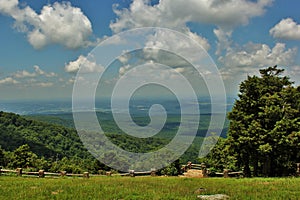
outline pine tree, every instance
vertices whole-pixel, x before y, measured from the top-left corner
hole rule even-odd
[[[300,129],[300,116],[299,112],[300,98],[300,89],[292,87],[292,83],[287,76],[281,76],[284,70],[275,66],[260,70],[261,76],[248,76],[247,80],[241,83],[240,88],[240,92],[231,112],[227,115],[230,121],[227,144],[230,146],[231,151],[237,155],[238,164],[243,166],[245,175],[250,177],[252,168],[255,176],[261,174],[265,176],[269,176],[282,175],[290,172],[295,162],[299,159]]]

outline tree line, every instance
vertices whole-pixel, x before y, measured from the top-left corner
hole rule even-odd
[[[85,171],[92,173],[99,173],[99,171],[109,171],[113,169],[103,164],[92,156],[83,145],[75,129],[62,126],[25,118],[22,116],[12,113],[0,112],[0,166],[6,168],[13,169],[21,167],[29,171],[36,171],[40,169],[50,172],[54,172],[65,171],[69,173],[82,173]],[[116,145],[130,152],[148,152],[157,150],[166,145],[170,141],[165,138],[135,138],[128,135],[116,133],[109,133],[105,135]],[[193,144],[189,151],[183,157],[184,161],[179,162],[179,160],[167,167],[159,171],[158,173],[170,175],[178,175],[180,172],[180,163],[184,162],[193,156],[197,160],[197,151]],[[107,151],[104,156],[108,159],[119,155],[112,151]],[[117,164],[125,166],[129,164],[126,160],[119,158],[122,162]]]

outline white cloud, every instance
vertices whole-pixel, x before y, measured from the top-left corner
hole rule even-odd
[[[44,75],[46,73],[42,70],[41,70],[39,66],[35,65],[34,68],[36,72],[37,73],[41,75]]]
[[[228,50],[232,47],[230,47],[232,43],[231,38],[232,31],[226,31],[222,29],[214,29],[213,31],[216,36],[218,40],[217,45],[216,55],[221,55],[221,53],[225,50],[229,51]]]
[[[178,57],[174,61],[174,56],[177,55],[181,56],[184,58],[190,58],[194,61],[198,60],[203,56],[207,56],[206,53],[209,47],[208,41],[203,40],[194,33],[190,33],[190,37],[192,40],[190,40],[175,32],[166,31],[163,29],[155,31],[155,34],[149,36],[144,49],[144,55],[146,59],[151,60],[157,60],[169,66],[173,66],[182,63],[186,65],[187,63]],[[193,40],[201,44],[202,42],[202,46],[206,51],[199,52],[198,50],[195,50],[195,43],[193,42]],[[159,50],[166,50],[170,52],[170,54],[175,54],[169,56],[173,56],[173,60],[169,58],[166,53],[163,53]],[[201,43],[200,42],[201,39]]]
[[[188,17],[181,17],[173,16],[173,11],[168,8],[171,4],[170,0],[160,1],[160,4],[153,6],[149,5],[149,1],[141,0],[134,0],[128,9],[118,10],[115,6],[114,11],[118,17],[115,22],[110,24],[110,28],[116,33],[128,29],[142,27],[148,27],[152,26],[172,28],[182,32],[186,34],[193,39],[203,46],[204,49],[209,50],[210,46],[207,39],[190,31],[190,30],[186,25],[187,22],[189,22]]]
[[[124,55],[126,54],[122,54],[122,55],[118,57],[118,59],[122,64],[126,64],[130,58],[130,55],[128,54]]]
[[[120,10],[115,6],[114,11],[118,17],[116,21],[110,24],[110,28],[115,32],[119,32],[126,29],[149,26],[158,26],[172,28],[185,27],[187,22],[192,22],[213,24],[226,29],[230,29],[238,25],[242,25],[247,24],[252,17],[260,16],[264,14],[266,7],[271,5],[273,0],[259,0],[256,2],[245,0],[234,0],[236,1],[226,0],[221,1],[219,0],[188,0],[184,1],[180,0],[160,0],[158,4],[151,6],[148,0],[133,0],[128,9],[124,9]]]
[[[21,70],[23,71],[17,71],[14,75],[14,77],[19,78],[34,77],[36,76],[36,73],[31,73],[25,70]]]
[[[195,33],[191,32],[192,31],[187,31],[186,33],[189,37],[197,42],[207,51],[210,49],[210,45],[207,39],[200,36]]]
[[[294,66],[287,67],[285,73],[285,75],[289,76],[291,79],[291,81],[295,81],[295,82],[298,86],[300,83],[300,78],[299,80],[300,74],[300,65],[292,65]]]
[[[116,33],[121,31],[124,30],[139,27],[154,26],[158,26],[158,24],[162,24],[164,19],[163,17],[159,18],[159,16],[161,12],[157,7],[159,6],[153,6],[148,5],[148,1],[140,0],[133,0],[133,1],[130,5],[129,9],[125,9],[119,10],[116,4],[113,9],[116,14],[118,17],[115,22],[110,23],[110,28]]]
[[[125,74],[126,72],[130,67],[130,65],[128,65],[120,67],[119,72],[120,77],[121,76]]]
[[[297,24],[294,20],[290,18],[285,18],[287,19],[283,19],[271,29],[270,30],[270,34],[275,38],[290,40],[300,40],[300,24]]]
[[[57,74],[53,72],[49,72],[49,73],[46,72],[41,69],[40,68],[40,67],[36,65],[35,64],[34,69],[36,73],[36,74],[45,76],[46,77],[53,77],[57,76]]]
[[[18,84],[19,82],[11,77],[7,77],[5,78],[0,80],[0,85],[5,84]]]
[[[103,41],[104,43],[101,44],[104,45],[117,45],[126,44],[127,42],[126,40],[118,35],[113,35],[112,37],[106,36],[105,35],[102,39],[98,39],[98,41],[99,43]],[[110,40],[107,40],[108,39]]]
[[[36,65],[33,67],[35,71],[31,72],[25,70],[21,70],[13,73],[9,76],[1,80],[0,81],[0,86],[1,84],[12,85],[16,85],[16,84],[20,87],[49,87],[53,86],[56,81],[57,74],[53,72],[46,72],[42,70],[39,66]]]
[[[69,84],[74,84],[75,80],[74,78],[70,78],[68,81]]]
[[[225,56],[219,57],[219,62],[223,64],[222,73],[225,79],[230,78],[235,78],[241,75],[257,73],[259,68],[277,65],[282,66],[287,66],[291,65],[294,61],[295,56],[297,52],[297,48],[287,49],[284,43],[278,43],[272,48],[265,44],[258,44],[248,43],[250,44],[244,45],[242,49],[231,49],[227,52]]]
[[[296,75],[300,76],[300,66],[296,65],[297,66],[292,66],[289,71],[290,71],[291,76],[292,75]]]
[[[166,29],[157,29],[156,31],[146,36],[142,46],[145,47],[140,51],[136,51],[129,54],[124,53],[118,59],[123,65],[119,70],[119,76],[123,75],[131,66],[135,66],[142,65],[146,63],[150,64],[157,63],[171,67],[173,71],[187,75],[196,72],[194,68],[189,62],[196,64],[200,64],[202,61],[206,62],[208,57],[206,51],[208,47],[209,49],[209,44],[203,45],[201,46],[206,46],[206,49],[201,50],[197,44],[197,41],[199,44],[199,37],[192,33],[190,39],[185,35],[174,31],[170,31]]]
[[[171,80],[175,82],[179,79],[178,73],[182,73],[186,70],[183,68],[164,68],[157,64],[153,62],[147,62],[143,67],[142,69],[140,68],[128,65],[124,66],[119,69],[119,77],[123,76],[125,75],[128,80],[134,83],[138,80],[146,80],[144,79],[150,80],[154,82],[158,82],[162,80],[166,80],[173,79]]]
[[[6,14],[13,13],[13,9],[14,11],[17,7],[19,2],[17,1],[19,0],[0,0],[0,12]]]
[[[44,87],[51,87],[55,84],[51,82],[38,82],[40,83],[36,83],[35,86]]]
[[[50,72],[48,73],[42,70],[39,66],[35,65],[34,67],[33,65],[34,71],[35,72],[29,72],[25,70],[18,71],[12,74],[13,77],[18,78],[29,78],[40,76],[49,77],[53,77],[57,76],[57,74],[53,72]]]
[[[60,44],[70,49],[74,49],[90,45],[89,37],[92,33],[92,27],[91,23],[81,10],[80,8],[72,7],[69,2],[64,2],[62,3],[56,2],[52,5],[47,5],[43,7],[39,14],[28,6],[21,9],[18,0],[0,0],[0,13],[8,15],[15,19],[15,26],[18,30],[26,33],[30,44],[35,48],[38,49],[42,48],[50,44]]]
[[[187,25],[189,22],[193,22],[203,24],[212,24],[219,27],[213,31],[219,40],[217,46],[216,54],[219,55],[230,45],[230,39],[233,28],[239,25],[244,25],[248,24],[250,19],[264,14],[266,7],[271,6],[273,0],[260,0],[256,1],[244,0],[221,0],[188,0],[184,1],[180,0],[161,0],[157,3],[159,4],[151,5],[149,0],[133,0],[129,7],[130,8],[119,9],[117,5],[113,8],[118,18],[110,24],[110,28],[116,33],[128,29],[142,27],[164,27],[174,29],[182,32],[186,34],[197,41],[207,50],[211,47],[207,39],[201,36],[191,32]],[[174,41],[175,43],[180,41]]]
[[[76,73],[80,68],[84,68],[82,70],[82,72],[87,73],[100,72],[104,70],[104,66],[103,68],[100,64],[99,66],[95,61],[92,61],[90,57],[88,58],[82,55],[81,55],[74,61],[70,61],[69,63],[65,64],[65,71],[69,73]]]
[[[177,67],[179,68],[175,68],[175,71],[178,73],[183,73],[185,70],[185,68],[181,67]]]

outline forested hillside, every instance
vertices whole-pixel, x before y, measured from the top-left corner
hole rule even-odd
[[[95,159],[86,149],[83,145],[75,129],[65,127],[60,125],[43,122],[26,118],[22,116],[12,113],[1,112],[0,113],[0,166],[11,168],[19,167],[37,169],[44,169],[48,171],[57,171],[64,170],[70,172],[77,172],[88,171],[97,173],[99,169],[109,170],[109,168],[105,166]],[[125,150],[133,152],[147,152],[154,151],[166,145],[170,140],[166,138],[159,138],[155,137],[146,139],[136,138],[123,134],[117,133],[108,133],[107,136],[112,142]],[[181,162],[183,163],[189,160],[196,161],[198,154],[198,150],[201,143],[201,138],[196,138],[196,141],[182,157]],[[164,169],[165,173],[177,174],[179,172],[173,169],[168,170]],[[170,168],[174,168],[173,164]]]
[[[31,150],[39,156],[43,156],[47,158],[54,157],[72,157],[76,156],[81,158],[85,158],[90,156],[86,149],[83,146],[75,130],[73,129],[66,128],[62,126],[31,120],[26,119],[18,115],[11,113],[0,112],[0,146],[4,149],[8,151],[12,151],[16,149],[20,146],[26,144],[30,146]]]

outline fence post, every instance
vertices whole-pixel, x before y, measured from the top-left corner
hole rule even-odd
[[[60,173],[61,177],[63,177],[67,174],[66,171],[61,171]]]
[[[205,163],[201,163],[202,173],[203,177],[208,177],[207,170]]]
[[[89,172],[84,172],[83,174],[83,178],[89,178]]]
[[[45,177],[44,170],[39,170],[38,173],[39,178],[44,178]]]
[[[16,169],[17,175],[18,176],[22,176],[22,168],[18,168]]]
[[[156,169],[155,168],[151,168],[151,176],[156,176]]]
[[[134,170],[129,170],[129,173],[130,177],[135,177],[135,173]]]
[[[190,169],[192,168],[192,165],[191,167],[192,163],[190,160],[187,164],[187,168]]]
[[[113,172],[109,171],[107,173],[106,171],[106,176],[111,176],[113,174],[111,173]]]
[[[228,178],[229,176],[229,170],[228,169],[224,169],[223,174],[224,178]]]

